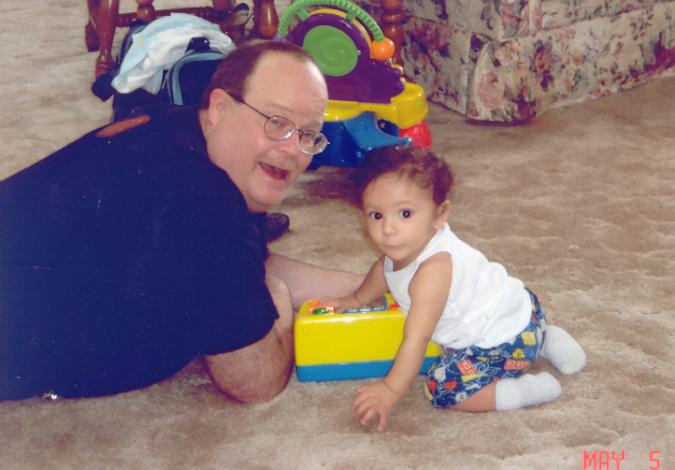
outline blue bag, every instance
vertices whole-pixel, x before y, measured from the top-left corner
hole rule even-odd
[[[99,77],[92,86],[92,92],[104,102],[113,96],[112,106],[113,110],[112,121],[118,121],[138,114],[152,112],[153,108],[163,107],[168,104],[179,105],[194,105],[200,102],[202,94],[220,61],[235,47],[215,24],[191,15],[179,14],[158,19],[149,24],[139,21],[132,23],[121,44],[114,68],[109,72]],[[171,50],[169,46],[173,47],[173,52],[162,57],[163,62],[153,71],[144,70],[155,50]],[[218,47],[213,47],[209,36],[214,37],[218,35]],[[200,26],[201,30],[195,29],[194,37],[189,37],[192,25]],[[180,36],[177,46],[167,42],[176,40],[176,36]],[[184,49],[179,43],[189,40]],[[155,46],[153,52],[149,52],[151,45]],[[177,30],[181,34],[171,35]]]

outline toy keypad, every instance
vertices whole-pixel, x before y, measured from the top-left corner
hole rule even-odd
[[[309,301],[314,303],[307,309],[311,315],[341,314],[375,313],[379,312],[383,312],[391,310],[399,310],[400,308],[398,304],[388,301],[387,297],[383,295],[376,301],[368,305],[365,305],[357,308],[349,309],[345,309],[340,311],[336,311],[335,307],[331,305],[321,305],[318,301]]]
[[[386,296],[382,296],[378,301],[372,303],[372,304],[353,309],[346,309],[341,312],[346,314],[353,313],[368,313],[383,312],[388,310],[392,310],[399,309],[398,304],[393,303],[389,303]]]
[[[325,306],[327,307],[318,307],[314,308],[310,311],[312,315],[318,315],[332,314],[336,313],[334,307],[330,306]]]

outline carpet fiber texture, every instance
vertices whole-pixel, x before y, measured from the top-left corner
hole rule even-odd
[[[675,468],[675,348],[672,340],[675,323],[675,79],[662,79],[631,91],[584,104],[549,111],[525,127],[475,126],[446,110],[433,106],[429,118],[436,151],[453,166],[456,178],[450,222],[459,235],[520,278],[538,294],[551,322],[567,329],[586,348],[588,367],[576,376],[562,377],[544,362],[535,369],[553,372],[563,384],[561,399],[539,407],[511,412],[476,414],[437,411],[428,404],[421,393],[422,377],[395,411],[389,431],[381,434],[362,429],[351,412],[350,402],[360,382],[300,383],[294,377],[286,390],[269,403],[244,406],[227,401],[214,390],[198,359],[173,378],[139,391],[97,399],[48,402],[37,399],[0,403],[0,469],[431,469],[435,468],[496,469],[601,468],[606,458],[623,453],[622,469],[656,468],[650,457],[660,460],[660,469]],[[89,93],[97,53],[87,53],[83,41],[86,7],[83,0],[2,0],[1,8],[0,51],[3,63],[0,72],[0,178],[11,175],[109,119],[111,107]],[[273,250],[310,262],[364,273],[377,256],[362,234],[358,211],[350,204],[352,170],[326,167],[304,175],[279,209],[291,216],[291,233],[272,245]],[[122,8],[136,7],[130,0]]]

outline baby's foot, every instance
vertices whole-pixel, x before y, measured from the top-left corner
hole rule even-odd
[[[547,372],[542,372],[538,374],[526,374],[514,379],[502,379],[497,382],[496,389],[496,410],[501,411],[512,410],[530,406],[537,405],[552,401],[560,397],[562,391],[559,383],[557,379]]]
[[[586,362],[586,355],[583,349],[576,340],[563,329],[553,325],[549,325],[547,329],[545,341],[540,355],[547,360],[563,374],[570,375],[579,372],[584,366]]]

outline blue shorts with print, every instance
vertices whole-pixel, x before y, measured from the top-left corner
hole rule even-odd
[[[509,341],[490,349],[475,347],[469,347],[461,350],[445,349],[439,358],[430,368],[427,374],[428,378],[424,391],[426,396],[435,407],[444,408],[453,406],[465,400],[498,378],[514,378],[520,376],[533,365],[537,358],[545,338],[546,330],[545,315],[535,294],[527,289],[532,301],[532,312],[530,321],[524,330]]]

